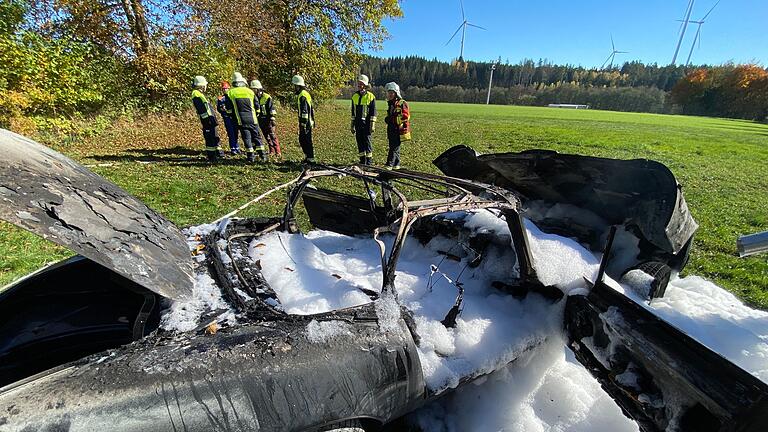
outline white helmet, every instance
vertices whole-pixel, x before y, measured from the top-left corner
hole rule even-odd
[[[401,97],[401,93],[400,88],[398,84],[394,82],[390,82],[385,85],[385,90],[395,92],[398,97]]]
[[[259,90],[263,89],[262,85],[259,80],[252,80],[250,83],[250,88],[252,89]]]
[[[358,77],[357,81],[362,83],[366,86],[370,85],[369,84],[369,80],[368,76],[364,75],[365,74],[360,74]]]
[[[299,75],[294,75],[291,80],[292,84],[295,85],[303,87],[305,87],[305,83],[303,77]]]
[[[234,72],[232,79],[232,83],[236,86],[241,85],[247,85],[247,82],[240,72]]]
[[[201,76],[195,76],[193,80],[193,87],[200,87],[207,86],[208,83],[205,77]]]

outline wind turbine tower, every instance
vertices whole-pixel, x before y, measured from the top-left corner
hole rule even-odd
[[[685,17],[682,25],[679,39],[676,48],[671,64],[675,65],[678,53],[684,37],[693,7],[695,0],[689,0],[689,2],[686,11]]]
[[[696,21],[692,20],[691,23],[697,24],[697,29],[688,57],[686,61],[686,65],[690,65],[691,58],[694,48],[698,42],[700,48],[701,41],[700,38],[701,27],[704,22],[721,0],[718,0],[706,14],[700,20]]]
[[[613,63],[616,54],[627,53],[629,52],[625,51],[622,51],[616,50],[612,35],[611,36],[611,41],[612,49],[611,53],[601,66],[601,69],[604,69],[605,66],[608,62],[609,64],[608,68],[610,69],[613,65]]]
[[[463,63],[463,55],[466,29],[468,26],[478,28],[482,30],[487,30],[480,26],[470,23],[469,22],[465,15],[463,6],[463,2],[464,1],[460,0],[462,22],[455,32],[451,37],[446,44],[446,46],[450,43],[457,34],[461,31],[461,42],[460,55],[458,59],[458,63]]]

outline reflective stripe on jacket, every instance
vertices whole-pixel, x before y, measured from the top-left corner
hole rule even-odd
[[[272,96],[265,92],[263,92],[259,99],[259,103],[261,107],[259,115],[260,118],[273,118],[276,116],[277,112],[274,106]]]
[[[232,102],[226,94],[224,94],[217,99],[217,110],[223,117],[234,118],[233,106]]]
[[[195,108],[197,114],[201,121],[204,125],[212,120],[215,122],[215,117],[213,114],[213,110],[209,102],[204,94],[195,88],[192,92],[192,101]],[[212,117],[212,119],[208,119]]]
[[[374,122],[377,120],[377,114],[375,100],[375,96],[372,92],[366,91],[362,95],[358,92],[354,93],[351,98],[352,101],[351,110],[352,121],[363,123]]]
[[[256,124],[256,118],[259,111],[259,107],[255,99],[255,95],[253,91],[246,87],[232,87],[227,94],[232,102],[235,116],[239,125],[251,125]]]
[[[410,112],[409,107],[406,101],[397,97],[394,101],[388,101],[388,106],[387,117],[384,119],[388,126],[388,132],[397,132],[400,136],[400,140],[411,140],[411,135]]]
[[[297,95],[297,104],[299,120],[299,124],[312,128],[314,125],[314,111],[312,105],[312,99],[310,94],[306,89],[302,89]]]

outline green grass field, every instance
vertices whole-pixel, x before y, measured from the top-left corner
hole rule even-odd
[[[738,120],[548,108],[425,103],[412,103],[414,139],[403,147],[403,166],[411,169],[437,172],[430,162],[445,149],[457,144],[466,144],[481,152],[501,152],[540,148],[562,152],[627,159],[642,158],[657,160],[669,166],[683,186],[691,212],[700,225],[686,274],[699,274],[731,290],[752,305],[768,310],[768,263],[765,255],[739,259],[734,251],[737,235],[768,230],[768,125]],[[297,141],[294,115],[283,112],[279,118],[279,134],[288,162],[246,166],[241,159],[210,167],[202,161],[198,121],[191,116],[146,118],[140,123],[117,123],[96,137],[52,144],[54,148],[87,165],[141,199],[180,226],[210,221],[275,185],[296,176],[301,153]],[[5,223],[0,224],[0,246],[4,252],[0,267],[0,286],[48,262],[67,256],[67,252]],[[319,160],[333,164],[350,164],[357,160],[354,138],[349,132],[348,102],[339,101],[325,105],[318,111],[315,144]],[[248,214],[279,214],[283,196],[278,194],[248,210]],[[383,122],[374,137],[375,163],[382,164],[387,153]]]

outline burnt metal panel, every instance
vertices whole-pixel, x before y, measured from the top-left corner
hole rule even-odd
[[[24,137],[5,130],[0,130],[0,151],[3,155],[3,162],[0,166],[0,218],[74,251],[167,298],[180,299],[189,297],[193,284],[192,260],[185,239],[177,227],[117,186],[61,154]]]
[[[678,184],[670,170],[661,163],[645,159],[621,160],[575,155],[560,154],[552,151],[533,150],[517,153],[479,154],[469,147],[461,145],[449,149],[435,159],[434,164],[446,175],[493,184],[520,192],[526,199],[568,204],[590,211],[604,219],[609,224],[620,224],[630,227],[636,227],[646,240],[667,253],[676,254],[682,250],[694,233],[698,226],[691,216]],[[574,226],[573,221],[568,221],[568,226],[561,227],[572,232],[571,236],[578,237],[585,227]]]
[[[578,359],[601,384],[627,415],[636,420],[643,431],[663,431],[675,422],[677,431],[768,431],[768,385],[737,366],[599,280],[588,295],[573,295],[568,297],[565,310],[565,323],[569,347]],[[634,383],[621,377],[628,373],[635,377]]]
[[[341,321],[349,332],[322,340],[309,337],[311,317],[304,320],[256,323],[223,329],[213,335],[157,335],[124,347],[100,354],[0,390],[0,429],[9,431],[32,430],[80,430],[161,431],[305,431],[348,418],[368,418],[383,422],[404,414],[425,398],[415,344],[401,319],[396,331],[383,331],[376,321]]]

